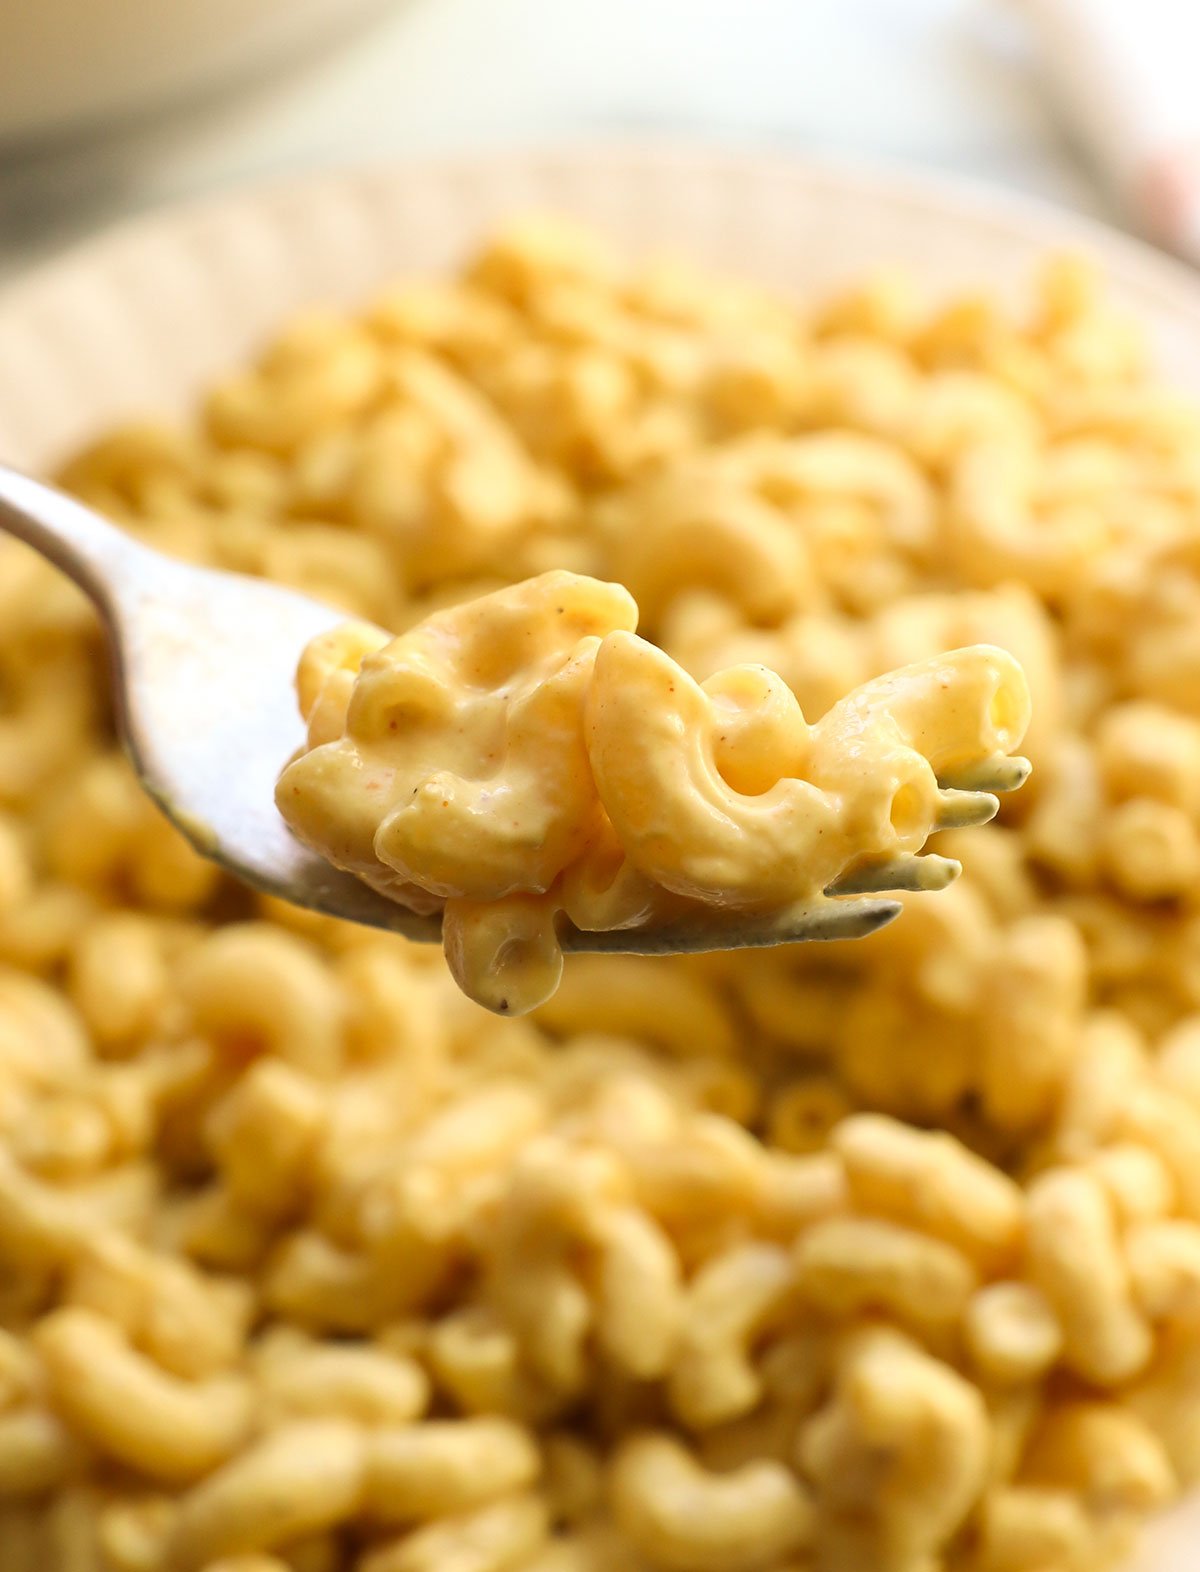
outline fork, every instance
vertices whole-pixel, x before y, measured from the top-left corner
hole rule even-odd
[[[143,787],[196,850],[251,887],[314,911],[430,942],[441,942],[440,917],[418,915],[333,866],[294,838],[275,808],[273,787],[283,766],[305,739],[292,684],[300,655],[311,639],[344,621],[345,613],[265,580],[186,564],[145,546],[70,497],[15,471],[0,467],[0,529],[31,546],[70,577],[93,600],[107,635],[112,664],[118,733]],[[657,954],[751,947],[865,936],[897,917],[902,905],[879,892],[942,888],[962,871],[957,861],[927,853],[853,868],[818,897],[767,914],[703,915],[648,928],[589,933],[564,923],[560,936],[563,950]],[[1006,758],[980,777],[942,782],[940,829],[987,822],[999,808],[994,792],[1018,787],[1029,770],[1024,760]]]

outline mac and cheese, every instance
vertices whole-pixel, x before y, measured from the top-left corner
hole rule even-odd
[[[982,645],[951,651],[858,687],[810,726],[790,689],[770,670],[749,665],[715,673],[701,685],[660,649],[636,636],[637,607],[622,587],[558,570],[435,614],[389,643],[374,629],[356,623],[315,640],[302,659],[297,683],[308,726],[308,748],[284,770],[276,795],[282,815],[301,838],[335,863],[419,912],[440,909],[450,970],[470,997],[502,1013],[522,1014],[546,1001],[562,974],[554,923],[561,911],[583,930],[651,927],[698,907],[713,909],[713,935],[743,912],[816,902],[847,872],[917,853],[946,812],[938,782],[988,771],[1018,746],[1028,723],[1029,699],[1023,672],[1006,651]]]
[[[929,773],[978,748],[988,683],[1019,661],[1030,684],[1032,777],[991,826],[939,831],[929,849],[963,860],[963,877],[863,942],[701,956],[571,956],[557,992],[524,1019],[500,1019],[463,998],[434,950],[251,897],[194,855],[146,802],[114,747],[98,633],[82,598],[17,546],[0,541],[0,1564],[10,1572],[1098,1572],[1129,1554],[1141,1519],[1200,1481],[1200,911],[1196,892],[1200,410],[1152,381],[1133,331],[1077,263],[1052,263],[1025,314],[977,296],[932,305],[891,275],[812,308],[663,262],[629,268],[592,237],[546,223],[501,234],[454,280],[398,284],[360,314],[310,313],[178,432],[130,426],[75,458],[61,478],[85,499],[163,549],[325,594],[356,626],[309,651],[300,686],[315,746],[296,770],[368,745],[392,760],[394,704],[420,719],[406,763],[421,807],[374,845],[384,815],[338,786],[339,858],[432,903],[471,905],[470,954],[485,957],[519,912],[534,939],[545,916],[529,868],[571,915],[618,920],[641,900],[777,899],[797,870],[773,861],[770,815],[752,861],[733,857],[706,815],[761,810],[780,776],[781,741],[841,770],[851,722],[879,748],[880,674],[980,643],[1005,651],[962,663],[966,727],[910,679],[893,752],[916,790],[899,815],[916,843],[930,827]],[[438,818],[482,801],[478,729],[459,745],[449,715],[466,701],[507,754],[494,783],[519,810],[510,842],[486,813],[474,841],[435,833]],[[477,613],[519,632],[548,584],[571,594],[539,614],[519,708],[500,690],[527,659]],[[831,866],[874,834],[895,845],[882,800],[867,792]],[[474,646],[487,680],[468,690],[430,628]],[[687,730],[671,794],[650,716]],[[456,808],[420,787],[440,771]]]

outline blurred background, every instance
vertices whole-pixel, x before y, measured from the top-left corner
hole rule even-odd
[[[652,136],[897,161],[984,179],[1110,218],[1117,209],[1067,135],[1044,81],[1028,18],[1011,0],[443,0],[0,0],[0,280],[111,221],[245,181],[332,164],[457,150]],[[1165,0],[1190,11],[1194,0]]]

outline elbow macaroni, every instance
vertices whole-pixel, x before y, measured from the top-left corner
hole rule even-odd
[[[858,687],[811,727],[786,684],[764,667],[731,667],[698,684],[667,654],[634,634],[638,611],[624,588],[558,570],[436,614],[390,643],[358,624],[317,638],[302,659],[297,686],[309,728],[308,749],[286,767],[275,794],[282,814],[301,840],[417,912],[441,909],[450,969],[469,996],[503,1013],[525,1013],[555,990],[563,967],[553,923],[560,910],[584,930],[652,926],[694,902],[726,914],[813,901],[853,866],[916,854],[939,822],[939,779],[962,777],[1013,752],[1029,724],[1029,696],[1021,667],[999,648],[978,646],[943,654]]]
[[[666,1435],[649,1434],[628,1440],[614,1462],[611,1489],[614,1516],[634,1550],[670,1572],[759,1572],[804,1547],[811,1537],[812,1517],[807,1493],[786,1466],[769,1460],[751,1462],[723,1476],[708,1471],[677,1441]]]
[[[1200,642],[1200,410],[1147,379],[1128,333],[1076,265],[1053,264],[1027,319],[972,297],[931,312],[895,277],[879,277],[815,311],[672,264],[628,269],[589,236],[541,224],[499,236],[459,280],[399,285],[354,319],[311,313],[180,434],[130,427],[72,461],[63,479],[87,500],[160,548],[325,594],[354,622],[308,651],[299,679],[316,767],[354,736],[419,791],[375,850],[382,815],[335,779],[343,862],[438,906],[465,974],[515,930],[553,981],[548,904],[579,922],[638,921],[651,902],[776,899],[795,885],[777,830],[804,832],[799,783],[847,801],[822,867],[898,833],[877,769],[902,765],[916,841],[930,776],[1025,716],[988,711],[1018,662],[1029,679],[1034,777],[992,826],[940,835],[966,873],[864,943],[694,957],[575,956],[556,994],[525,1020],[497,1020],[461,997],[435,953],[234,892],[159,819],[112,748],[96,629],[81,596],[16,544],[0,540],[0,1564],[9,1572],[1096,1572],[1122,1558],[1138,1521],[1200,1479]],[[684,728],[667,797],[654,725]],[[857,781],[843,770],[854,737],[866,738],[872,765]],[[504,759],[481,771],[480,738]]]

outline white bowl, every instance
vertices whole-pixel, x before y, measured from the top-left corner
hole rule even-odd
[[[330,33],[379,0],[15,0],[3,7],[2,90],[0,94],[0,142],[36,136],[173,102],[185,95],[243,77]]]
[[[329,172],[232,194],[134,221],[83,244],[0,290],[0,459],[42,470],[117,418],[150,411],[182,410],[206,380],[239,362],[291,311],[311,301],[352,302],[396,272],[437,270],[452,264],[490,226],[515,212],[550,209],[572,213],[600,226],[634,251],[677,250],[795,291],[820,293],[890,261],[908,266],[935,291],[965,286],[1019,293],[1048,250],[1083,247],[1101,259],[1117,297],[1147,323],[1166,374],[1200,394],[1200,281],[1181,265],[1095,222],[983,188],[891,171],[650,146],[460,158]]]
[[[979,188],[885,171],[650,147],[461,159],[317,175],[288,185],[250,191],[128,225],[80,247],[0,293],[0,459],[37,472],[125,415],[182,410],[208,378],[243,359],[293,309],[310,302],[352,302],[394,274],[450,266],[494,221],[531,209],[571,212],[602,227],[633,251],[674,249],[801,293],[826,291],[886,262],[907,265],[934,290],[976,285],[1011,295],[1027,287],[1033,269],[1048,250],[1086,249],[1103,263],[1116,298],[1147,324],[1166,375],[1200,395],[1200,281],[1184,267],[1091,221]],[[1200,1492],[1156,1527],[1136,1572],[1195,1572],[1200,1565]]]

